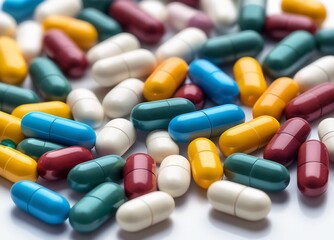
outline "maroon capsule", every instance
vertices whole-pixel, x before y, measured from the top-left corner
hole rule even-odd
[[[298,96],[288,103],[285,109],[285,114],[287,119],[295,117],[300,117],[304,119],[309,122],[313,121],[333,111],[334,111],[334,82],[326,82],[328,83],[323,83],[316,86],[312,88]]]
[[[110,5],[109,13],[116,21],[120,23],[124,30],[133,34],[141,41],[148,44],[153,44],[158,43],[164,34],[165,31],[163,23],[157,19],[153,17],[139,7],[137,3],[130,1],[119,0],[114,2],[114,3]]]
[[[326,192],[327,188],[329,172],[329,157],[328,152],[325,145],[321,142],[317,140],[309,140],[302,144],[299,150],[298,159],[297,180],[297,184],[300,191],[305,195],[311,197],[315,197],[320,195]]]
[[[199,4],[199,0],[174,0],[174,2],[180,2],[184,4],[188,5],[194,8],[198,8]]]
[[[65,179],[72,168],[79,164],[93,159],[92,153],[87,149],[83,147],[79,146],[73,146],[65,148],[51,151],[45,153],[38,159],[37,168],[39,175],[43,178],[51,181]]]
[[[126,161],[123,171],[124,181],[124,187],[125,193],[129,200],[140,196],[157,190],[156,183],[156,164],[153,158],[147,154],[143,153],[137,153],[129,156]]]
[[[266,147],[263,153],[263,158],[277,162],[285,166],[289,166],[297,157],[299,148],[303,142],[305,142],[311,130],[311,126],[308,122],[301,118],[295,117],[297,118],[292,118],[288,120],[282,125],[278,131],[266,146]]]
[[[88,63],[85,54],[65,33],[60,30],[52,29],[45,34],[44,39],[43,45],[44,50],[48,57],[52,59],[59,67],[66,76],[73,78],[78,78],[83,76],[88,66]]]
[[[178,97],[187,99],[192,102],[195,106],[197,110],[202,109],[204,104],[204,98],[205,100],[204,94],[200,87],[195,84],[191,83],[187,84],[185,84],[179,88],[175,94],[174,93],[174,97]]]

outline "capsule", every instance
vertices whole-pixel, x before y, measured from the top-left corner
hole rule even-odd
[[[165,4],[163,2],[154,0],[143,0],[138,3],[139,7],[146,12],[163,23],[165,23],[167,16],[167,12]]]
[[[93,189],[100,184],[106,182],[113,182],[121,180],[123,177],[123,169],[125,164],[125,160],[121,157],[116,155],[108,155],[103,157],[97,158],[93,160],[82,163],[79,164],[70,170],[67,177],[67,182],[70,188],[76,191],[81,192],[87,192]]]
[[[264,191],[275,192],[283,191],[288,185],[290,181],[290,177],[289,172],[286,167],[276,162],[253,156],[241,153],[235,153],[225,159],[224,164],[224,173],[228,180],[259,189]]]
[[[265,115],[271,116],[279,120],[281,117],[287,104],[298,95],[299,90],[299,86],[293,79],[286,77],[281,77],[272,82],[271,84],[255,103],[253,107],[253,118],[256,118]]]
[[[17,144],[22,141],[25,137],[21,131],[20,125],[21,123],[21,119],[1,111],[0,112],[0,120],[1,118],[0,125],[0,141],[7,139],[13,140],[12,141],[16,144]]]
[[[165,33],[165,29],[163,23],[146,12],[140,8],[136,2],[128,1],[116,1],[110,5],[109,11],[109,15],[113,17],[122,27],[124,31],[129,32],[133,34],[142,42],[149,44],[155,44],[159,42]]]
[[[243,30],[253,30],[259,32],[262,30],[265,24],[266,20],[266,14],[267,0],[243,0],[240,5],[239,7],[238,24],[240,29]]]
[[[136,232],[142,230],[165,220],[170,216],[173,211],[175,207],[175,203],[172,197],[168,194],[164,192],[158,191],[156,192],[149,193],[129,201],[123,204],[118,210],[116,214],[116,221],[122,230],[129,232]]]
[[[132,123],[126,119],[122,118],[117,118],[108,122],[97,135],[95,147],[97,153],[101,156],[105,155],[114,154],[122,156],[136,141],[136,132],[134,127]]]
[[[204,59],[197,59],[192,62],[189,66],[189,76],[192,82],[198,85],[203,91],[208,98],[218,105],[235,102],[239,96],[239,88],[237,84],[234,80],[221,70],[215,65],[208,61]]]
[[[196,184],[201,188],[206,189],[213,183],[223,178],[223,168],[218,152],[217,148],[213,142],[206,138],[201,137],[193,140],[188,146],[188,157],[191,167],[192,176]]]
[[[104,111],[102,106],[95,94],[90,90],[83,88],[78,88],[71,91],[67,97],[66,101],[71,110],[74,120],[84,123],[94,128],[98,127],[103,123],[104,117]]]
[[[119,55],[99,60],[92,65],[92,76],[95,81],[100,85],[106,87],[112,87],[125,80],[129,78],[140,78],[145,77],[151,73],[152,73],[156,66],[156,60],[154,55],[149,51],[145,49],[138,49],[132,51],[123,53]]]
[[[68,217],[70,210],[70,205],[66,199],[61,195],[34,182],[30,181],[20,181],[13,185],[10,191],[11,197],[16,206],[23,211],[44,222],[52,225],[64,223]]]
[[[0,141],[0,145],[1,145],[12,148],[12,149],[16,149],[16,145],[15,142],[11,141],[13,140],[7,139],[3,139],[5,140]]]
[[[270,211],[271,207],[271,201],[268,195],[264,192],[260,190],[229,181],[225,180],[221,181],[218,181],[212,184],[209,188],[207,193],[207,197],[209,202],[213,207],[215,209],[221,212],[246,220],[251,221],[258,221],[263,219],[267,216]]]
[[[315,35],[315,39],[317,44],[317,48],[322,54],[329,55],[333,55],[334,53],[334,29],[320,29]]]
[[[309,122],[316,120],[325,115],[333,111],[334,109],[334,83],[330,82],[331,83],[323,83],[316,86],[299,95],[288,103],[285,109],[285,114],[287,119],[295,117],[300,117],[304,119]]]
[[[261,66],[257,60],[253,58],[249,57],[240,58],[234,65],[233,70],[235,80],[239,86],[240,94],[240,100],[244,105],[252,107],[259,98],[267,88],[266,80],[263,74]]]
[[[334,144],[333,140],[334,140],[333,136],[334,128],[334,118],[326,118],[319,123],[318,128],[318,134],[320,141],[324,143],[326,147],[329,154],[329,157],[331,161],[334,161]]]
[[[63,149],[54,150],[44,153],[38,160],[37,168],[39,176],[45,179],[50,181],[54,181],[64,179],[66,179],[69,172],[72,168],[79,164],[93,159],[92,153],[87,149],[83,147],[77,146],[71,146],[73,147],[61,148]]]
[[[45,0],[15,0],[17,1],[9,0],[4,0],[2,4],[2,11],[7,13],[11,15],[18,22],[19,22],[23,21],[32,16],[34,12],[36,7],[42,2]]]
[[[40,112],[30,112],[23,117],[21,123],[21,127],[22,133],[28,137],[33,137],[69,146],[78,145],[90,149],[95,145],[96,136],[94,130],[89,126],[85,124],[68,119],[59,117],[52,115]]]
[[[103,183],[88,193],[71,208],[69,216],[69,221],[74,230],[81,232],[91,232],[95,230],[104,224],[107,220],[115,215],[117,210],[125,201],[125,197],[123,188],[117,184],[113,183]]]
[[[47,55],[50,58],[56,63],[65,75],[72,78],[79,78],[83,76],[88,66],[88,63],[84,52],[63,32],[57,29],[54,29],[47,32],[44,37],[44,51]]]
[[[255,151],[265,146],[275,134],[278,130],[280,126],[279,122],[274,118],[270,116],[260,116],[249,121],[238,125],[229,129],[222,133],[219,139],[219,147],[222,153],[226,156],[239,152],[242,153],[250,153]]]
[[[5,36],[14,37],[16,33],[16,30],[17,24],[14,18],[10,15],[4,12],[0,12],[0,36]]]
[[[27,74],[27,65],[16,41],[9,37],[5,36],[0,36],[0,81],[8,84],[19,85],[23,82]]]
[[[191,83],[187,83],[183,85],[175,92],[175,93],[173,97],[176,98],[184,98],[190,101],[195,105],[197,111],[203,108],[205,101],[205,97],[203,92],[200,87],[195,84]]]
[[[180,58],[169,58],[163,61],[160,65],[156,67],[154,71],[146,80],[144,85],[143,94],[147,101],[152,101],[166,99],[170,98],[174,93],[178,87],[182,84],[186,77],[188,70],[188,66],[186,62]]]
[[[292,164],[295,159],[297,159],[298,150],[302,143],[304,143],[311,131],[311,125],[302,118],[291,118],[284,122],[278,131],[265,147],[263,154],[263,158],[279,163],[287,167]]]
[[[130,118],[135,128],[146,131],[150,131],[160,129],[167,129],[170,122],[174,117],[181,114],[195,111],[195,106],[189,101],[185,99],[179,98],[173,98],[171,99],[154,101],[150,102],[144,102],[137,105],[132,109]]]
[[[200,3],[200,0],[176,0],[176,1],[184,4],[189,6],[193,8],[198,8]]]
[[[314,51],[316,46],[315,41],[313,35],[306,31],[300,30],[301,31],[296,31],[290,34],[285,38],[268,53],[265,58],[262,66],[265,72],[274,78],[285,76],[289,76],[297,71],[311,56]]]
[[[249,57],[255,57],[262,51],[264,44],[263,39],[260,34],[254,31],[249,30],[239,32],[211,38],[205,42],[205,43],[199,51],[199,57],[204,58],[215,64],[219,65],[227,63],[236,61],[240,58],[248,56]]]
[[[85,21],[80,20],[70,17],[58,15],[54,15],[48,17],[43,20],[43,27],[45,31],[55,28],[61,30],[73,40],[81,49],[85,51],[92,47],[96,43],[98,35],[97,31],[93,25]]]
[[[107,13],[110,5],[111,4],[111,0],[81,0],[82,4],[83,4],[83,8],[94,8],[102,12]]]
[[[183,59],[187,62],[191,61],[196,57],[197,53],[204,43],[206,42],[207,38],[206,34],[202,30],[195,28],[192,27],[184,29],[165,42],[158,47],[155,53],[158,62],[161,62],[171,57],[178,57]]]

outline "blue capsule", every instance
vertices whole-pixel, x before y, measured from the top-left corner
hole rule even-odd
[[[28,18],[32,17],[36,7],[42,2],[45,0],[6,0],[3,2],[2,9],[3,11],[11,15],[18,22],[20,22]]]

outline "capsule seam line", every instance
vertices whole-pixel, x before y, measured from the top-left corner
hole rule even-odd
[[[255,160],[251,167],[250,171],[249,182],[249,186],[253,187],[251,183],[252,176],[252,172],[255,165],[258,160],[257,158],[256,162]]]
[[[122,56],[122,60],[126,67],[128,71],[128,74],[129,78],[132,78],[131,74],[132,76],[130,69],[129,65],[128,65],[126,60],[125,62],[124,56]]]
[[[115,126],[111,126],[107,128],[113,128],[118,130],[124,133],[128,140],[128,143],[131,144],[131,141],[127,133],[122,130],[122,129],[114,127]]]
[[[50,134],[51,129],[53,124],[57,119],[58,118],[55,118],[50,125],[48,132],[48,140],[52,142]]]
[[[228,37],[226,38],[230,41],[232,50],[233,50],[233,54],[234,58],[233,60],[236,60],[236,52],[235,47],[233,43],[233,42],[230,37]]]
[[[320,109],[320,116],[322,116],[323,109],[318,98],[318,96],[311,92],[308,93],[312,95],[316,98],[314,99],[317,99],[320,106],[321,106]]]
[[[172,166],[175,167],[179,167],[185,170],[189,173],[190,173],[190,171],[184,167],[179,165],[173,164],[172,165],[168,165],[168,166],[161,169],[160,167],[159,169],[159,173],[160,173],[165,169]]]
[[[119,86],[119,88],[122,88],[130,91],[133,92],[139,102],[141,99],[140,98],[134,90],[130,88],[122,87],[124,86]]]
[[[96,165],[97,163],[98,165],[101,169],[104,177],[105,180],[106,178],[106,176],[105,171],[104,171],[102,166],[96,161],[95,160]]]
[[[210,134],[209,138],[212,137],[212,127],[213,129],[212,124],[209,117],[208,116],[205,112],[206,111],[201,111],[207,118],[210,125]]]
[[[257,136],[259,140],[259,142],[258,142],[256,150],[258,150],[260,146],[260,140],[261,142],[260,138],[261,139],[259,134],[258,133],[251,124],[249,124],[250,128],[254,131]]]
[[[35,193],[43,187],[40,187],[34,191],[31,195],[27,203],[27,212],[30,213],[29,207],[30,205],[30,203]]]
[[[139,170],[145,170],[152,173],[155,177],[156,175],[157,174],[152,171],[148,169],[144,168],[135,168],[137,169],[133,169],[126,174],[128,174],[134,171]]]
[[[327,72],[320,66],[318,65],[314,65],[316,66],[323,72],[324,72],[327,77],[327,82],[330,82],[331,79]]]
[[[150,226],[152,226],[154,221],[153,217],[154,218],[153,212],[149,205],[150,204],[148,204],[143,200],[140,198],[137,199],[144,203],[144,206],[145,204],[148,208],[151,214],[151,221]]]
[[[236,205],[240,196],[242,193],[247,187],[245,185],[244,187],[238,194],[235,201],[234,202],[234,216],[237,216],[236,209]]]
[[[195,52],[197,51],[194,51],[193,47],[187,42],[181,38],[178,39],[180,40],[186,44],[191,50],[191,56],[194,60],[195,56]]]

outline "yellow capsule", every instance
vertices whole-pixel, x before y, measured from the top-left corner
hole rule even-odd
[[[5,83],[10,84],[17,85],[21,84],[24,80],[27,74],[27,65],[21,52],[15,40],[11,38],[3,35],[0,39],[0,80]]]
[[[206,138],[197,138],[192,141],[188,146],[188,156],[191,166],[192,176],[196,184],[200,187],[206,189],[213,183],[223,178],[223,167],[219,155],[217,148],[214,143],[210,140]]]
[[[283,112],[287,104],[294,98],[298,95],[299,89],[297,82],[290,78],[286,77],[282,77],[272,82],[272,83],[268,88],[257,101],[253,107],[253,118],[260,117],[258,116],[268,115],[280,120]]]
[[[250,121],[239,125],[238,125],[227,130],[220,136],[219,141],[219,147],[222,153],[226,156],[239,152],[240,153],[250,153],[259,149],[263,147],[268,143],[278,130],[280,126],[279,122],[274,118],[270,116],[261,116]]]
[[[21,119],[1,111],[0,112],[0,141],[4,140],[5,139],[9,139],[16,143],[17,144],[22,141],[25,137],[22,132],[20,127],[21,123]]]
[[[258,99],[267,88],[266,80],[263,73],[261,66],[257,60],[253,58],[249,57],[243,57],[236,62],[233,69],[235,79],[239,87],[240,93],[240,100],[244,105],[252,107]]]
[[[23,180],[27,180],[36,181],[38,177],[37,170],[37,162],[33,159],[26,155],[14,149],[4,146],[0,145],[0,175],[6,179],[12,182],[17,182]]]
[[[177,88],[182,84],[186,77],[188,69],[187,63],[181,58],[173,57],[174,58],[169,58],[162,62],[146,80],[144,86],[143,94],[146,100],[151,101],[166,99],[172,97]]]
[[[43,27],[45,31],[49,30],[54,28],[59,29],[66,33],[82,50],[87,50],[93,46],[97,41],[98,36],[97,31],[93,25],[85,21],[79,20],[71,17],[56,15],[48,17],[43,21]]]

